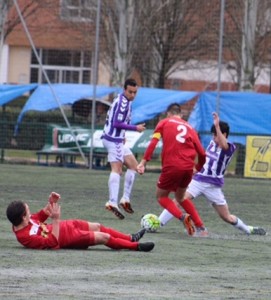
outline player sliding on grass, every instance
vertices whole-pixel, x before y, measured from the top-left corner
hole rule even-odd
[[[199,171],[205,163],[205,151],[201,144],[196,132],[191,126],[191,125],[181,118],[181,110],[178,103],[172,103],[167,109],[167,117],[159,122],[155,128],[153,136],[149,145],[145,152],[144,156],[137,168],[139,174],[144,174],[146,163],[150,160],[153,152],[160,138],[162,138],[163,144],[161,158],[162,156],[162,171],[158,180],[156,192],[157,199],[160,205],[168,210],[173,215],[183,223],[189,235],[194,235],[194,228],[189,214],[183,214],[181,210],[175,202],[171,199],[169,197],[170,192],[174,192],[176,201],[181,204],[187,187],[190,182],[191,181],[194,169]],[[196,210],[192,202],[190,204],[191,209]],[[198,162],[195,164],[196,157],[198,157]]]
[[[211,133],[213,134],[213,138],[210,142],[206,150],[206,155],[207,157],[206,162],[200,172],[195,174],[185,194],[184,201],[190,200],[201,195],[205,196],[212,205],[220,217],[226,222],[233,225],[233,226],[249,235],[252,234],[265,235],[266,231],[262,228],[249,226],[244,223],[241,219],[230,213],[226,200],[222,191],[222,187],[224,184],[224,173],[236,149],[236,146],[227,140],[230,128],[228,124],[222,121],[220,121],[217,113],[213,113],[213,124],[211,128]],[[166,210],[164,210],[159,217],[162,226],[174,217]],[[208,231],[197,226],[197,220],[191,216],[196,226],[196,231],[194,235],[195,236],[203,237],[208,235]]]
[[[92,223],[82,220],[75,219],[71,220],[60,220],[60,205],[57,203],[60,198],[59,194],[52,192],[49,197],[48,204],[41,210],[35,214],[31,214],[28,205],[21,201],[14,201],[9,204],[6,211],[7,217],[13,226],[13,230],[19,243],[27,248],[38,249],[86,249],[90,246],[103,245],[116,250],[125,249],[136,251],[142,251],[146,252],[150,251],[155,247],[153,242],[141,243],[137,242],[143,237],[145,231],[144,229],[134,234],[126,234],[98,223]],[[48,224],[44,223],[49,216],[52,220],[52,224]]]

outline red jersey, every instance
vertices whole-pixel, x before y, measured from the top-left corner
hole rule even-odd
[[[60,221],[59,228],[59,240],[52,234],[52,224],[48,224],[44,223],[47,219],[48,215],[42,210],[37,213],[32,215],[31,216],[29,224],[25,227],[17,231],[13,230],[19,243],[28,248],[39,249],[50,249],[69,248],[73,248],[82,249],[94,244],[94,233],[89,231],[89,226],[87,221],[79,220],[64,220]]]
[[[37,213],[32,215],[31,216],[29,224],[25,227],[17,231],[13,230],[19,243],[28,248],[38,249],[59,248],[58,242],[56,238],[52,233],[52,225],[48,225],[44,223],[47,219],[48,215],[42,210]]]
[[[205,161],[205,151],[202,146],[196,131],[193,129],[189,123],[178,117],[174,116],[162,120],[158,123],[154,131],[153,138],[146,151],[144,157],[147,161],[150,160],[152,154],[159,139],[162,138],[163,142],[163,146],[161,155],[162,159],[162,168],[172,167],[177,168],[184,170],[192,170],[195,164],[195,159],[198,154],[198,162],[196,166],[197,170],[201,169]]]

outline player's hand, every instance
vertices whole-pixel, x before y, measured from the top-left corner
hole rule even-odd
[[[197,173],[198,171],[195,165],[193,168],[193,175]]]
[[[215,126],[219,126],[219,117],[217,113],[215,112],[212,113],[214,124]]]
[[[50,204],[56,203],[61,197],[60,194],[56,193],[57,192],[52,192],[50,195],[48,200]]]
[[[137,167],[136,171],[137,169],[137,171],[140,175],[144,174],[145,170],[145,166],[144,165],[140,163]]]
[[[143,124],[139,124],[135,127],[137,127],[137,131],[139,132],[142,132],[146,129],[145,124],[146,123],[141,123]]]

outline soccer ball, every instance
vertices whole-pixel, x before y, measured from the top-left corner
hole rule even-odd
[[[154,214],[150,213],[146,214],[141,218],[141,227],[145,229],[146,229],[147,232],[156,232],[160,226],[160,221],[158,217]]]

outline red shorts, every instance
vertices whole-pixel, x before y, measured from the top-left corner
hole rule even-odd
[[[59,247],[62,248],[85,249],[89,247],[90,246],[95,244],[94,232],[93,232],[89,230],[89,226],[87,221],[79,220],[64,220],[60,222],[59,243]]]
[[[192,179],[193,174],[193,170],[182,170],[175,168],[169,167],[161,169],[163,170],[159,178],[157,183],[157,187],[161,189],[174,192],[179,188],[187,188]]]

